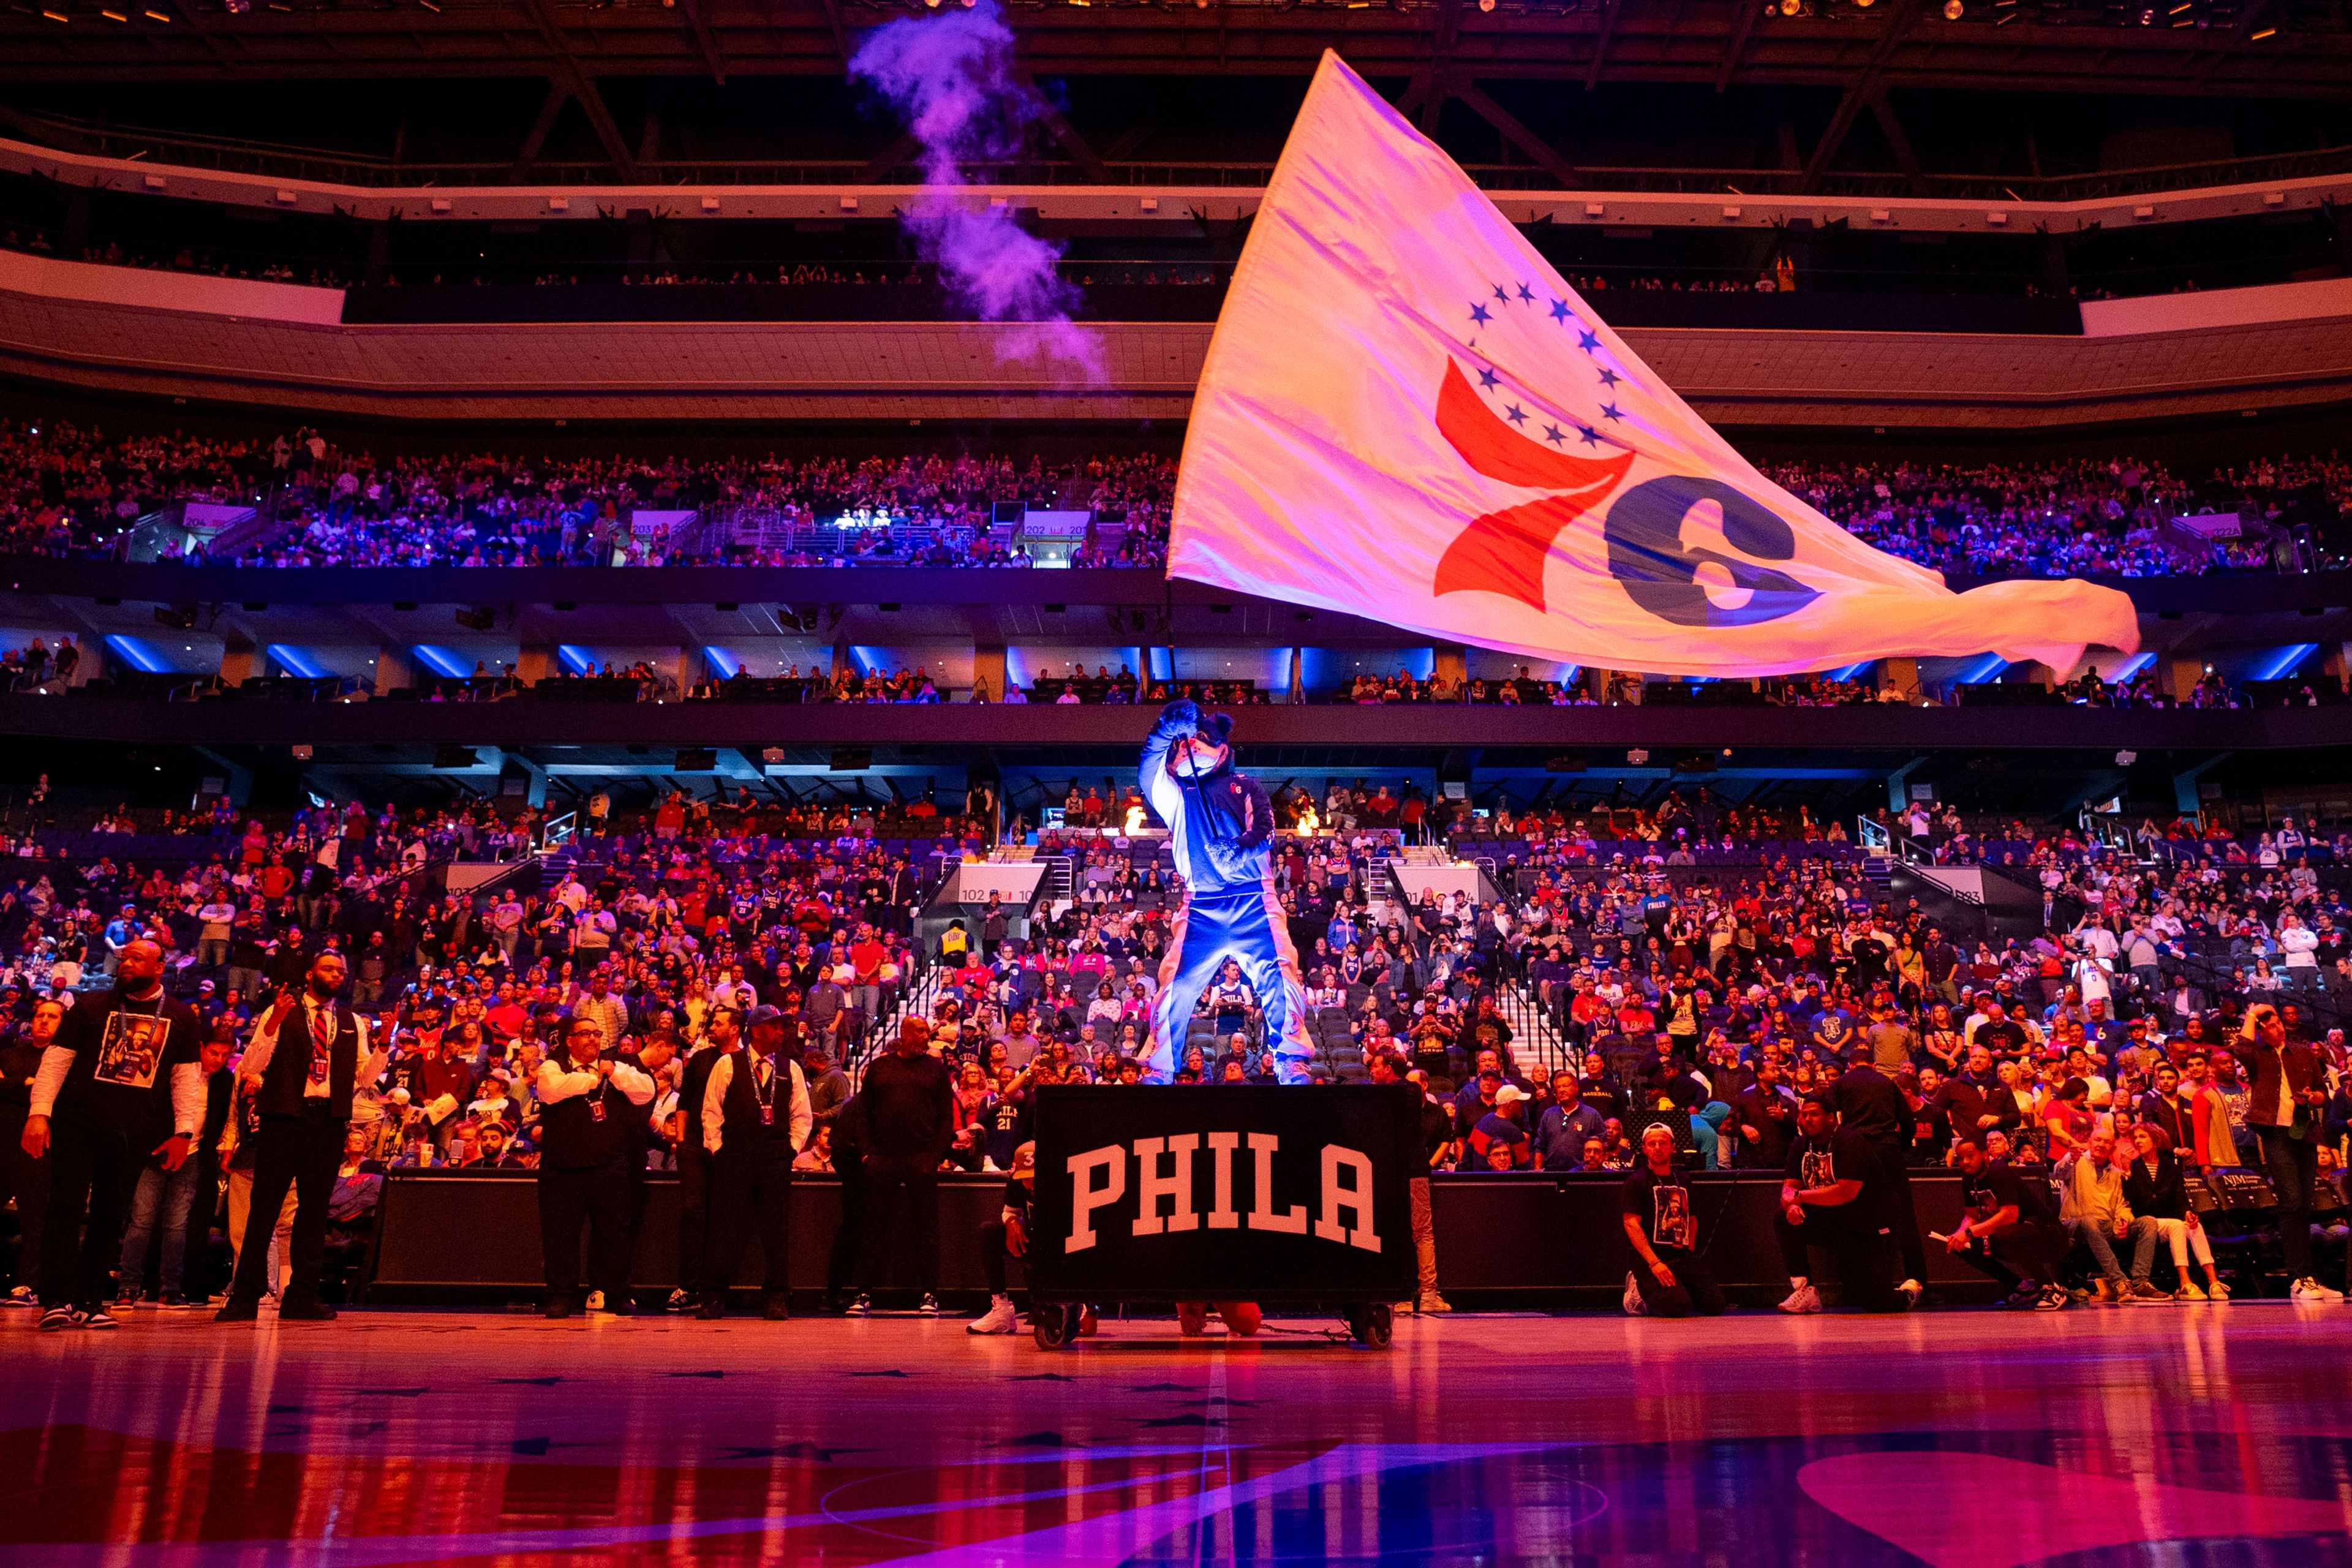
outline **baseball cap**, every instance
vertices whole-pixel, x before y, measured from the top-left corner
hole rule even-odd
[[[1515,1085],[1506,1084],[1496,1093],[1496,1100],[1498,1106],[1505,1105],[1526,1100],[1529,1097]]]
[[[745,1017],[745,1026],[755,1026],[764,1024],[781,1021],[784,1016],[778,1008],[771,1005],[761,1004],[751,1008]]]

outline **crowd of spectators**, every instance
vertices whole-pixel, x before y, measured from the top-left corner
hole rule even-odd
[[[1025,566],[1037,557],[1016,526],[994,521],[999,502],[1091,513],[1085,535],[1067,542],[1071,565],[1163,567],[1175,465],[1160,455],[1105,456],[1065,461],[939,453],[892,458],[536,458],[475,454],[379,457],[338,448],[315,430],[236,438],[149,435],[121,438],[54,421],[0,433],[0,545],[17,554],[118,555],[131,523],[174,500],[267,505],[273,524],[235,553],[239,563],[275,566],[742,563]],[[1768,468],[1769,477],[1874,546],[1955,574],[2137,576],[2343,563],[2345,515],[2352,510],[2352,465],[2332,457],[2263,459],[2215,470],[2200,482],[2137,459],[1956,466],[1787,464]],[[2175,517],[2234,511],[2246,521],[2238,536],[2207,540],[2172,526]],[[696,514],[693,530],[641,522],[639,513]]]
[[[1874,547],[1956,575],[2157,576],[2278,567],[2284,550],[2288,564],[2310,568],[2341,564],[2347,545],[2344,520],[2352,510],[2352,465],[2331,458],[2266,459],[2215,469],[2202,482],[2135,458],[1954,466],[1781,464],[1766,466],[1768,476]],[[2229,536],[2205,540],[2170,525],[2178,518],[2227,512],[2252,524]],[[2286,531],[2298,524],[2313,531],[2308,551]]]
[[[2233,1040],[2249,1005],[2268,1001],[2329,1060],[2327,1144],[2340,1151],[2348,1115],[2341,1019],[2352,1016],[2351,836],[2323,840],[2291,821],[2247,839],[2190,820],[2143,822],[2123,845],[2015,822],[1970,831],[1957,813],[1926,805],[1880,823],[1954,858],[1984,855],[2044,891],[2042,933],[2002,942],[1892,904],[1834,820],[1672,793],[1653,805],[1500,808],[1336,783],[1319,795],[1286,787],[1276,801],[1287,832],[1274,847],[1279,901],[1301,959],[1318,1080],[1405,1078],[1419,1085],[1433,1170],[1631,1170],[1643,1126],[1663,1121],[1686,1165],[1779,1167],[1803,1095],[1832,1089],[1859,1048],[1903,1086],[1916,1163],[1941,1163],[1962,1131],[1979,1131],[2006,1167],[2064,1175],[2095,1135],[2126,1144],[2141,1124],[2170,1127],[2196,1168],[2257,1164]],[[383,1073],[359,1091],[341,1225],[365,1226],[370,1176],[398,1166],[529,1167],[536,1151],[536,1068],[571,1020],[587,1016],[656,1081],[647,1142],[656,1165],[674,1145],[682,1067],[728,1009],[779,1008],[810,1084],[817,1128],[798,1168],[830,1170],[834,1123],[880,1032],[919,1017],[956,1085],[950,1169],[1009,1170],[1037,1084],[1141,1078],[1151,1002],[1181,888],[1132,787],[1073,784],[1032,853],[1066,865],[1067,900],[1010,908],[995,898],[945,923],[920,911],[946,866],[996,840],[999,806],[984,787],[949,807],[667,792],[642,816],[622,816],[605,792],[578,803],[536,891],[444,892],[433,871],[446,858],[515,859],[550,836],[541,809],[310,807],[272,826],[217,804],[192,816],[105,811],[92,828],[126,847],[52,858],[33,834],[0,872],[0,1019],[22,1046],[52,1000],[70,1006],[140,937],[165,945],[170,984],[232,1054],[272,994],[330,948],[350,958],[352,1000],[391,1045]],[[1178,1083],[1269,1081],[1274,1072],[1260,1001],[1235,970],[1204,993],[1174,1071]],[[1490,864],[1498,896],[1391,899],[1387,868],[1402,841],[1432,832]],[[246,1105],[223,1101],[210,1152],[229,1172]]]

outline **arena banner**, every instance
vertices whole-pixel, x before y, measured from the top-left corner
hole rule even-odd
[[[1223,1300],[1331,1303],[1410,1300],[1416,1277],[1409,1184],[1418,1163],[1417,1100],[1410,1089],[1364,1084],[1312,1088],[1255,1086],[1043,1086],[1036,1091],[1034,1228],[1026,1260],[1032,1288],[1049,1300]]]
[[[1880,657],[2000,653],[2066,669],[2090,643],[2135,651],[2138,629],[2126,595],[2079,581],[2004,582],[1954,594],[1938,574],[1871,547],[1758,472],[1634,354],[1455,164],[1332,54],[1326,53],[1256,215],[1196,389],[1173,510],[1171,574],[1265,596],[1359,615],[1428,635],[1552,659],[1664,674],[1741,676],[1833,668]],[[1753,384],[1775,384],[1772,340],[1761,334]]]

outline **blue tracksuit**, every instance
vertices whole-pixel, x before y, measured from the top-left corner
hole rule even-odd
[[[1146,1075],[1161,1082],[1172,1079],[1194,1006],[1226,959],[1234,958],[1259,1001],[1278,1079],[1284,1083],[1305,1083],[1310,1049],[1306,1033],[1303,982],[1274,882],[1269,847],[1275,820],[1270,798],[1263,784],[1225,764],[1195,780],[1181,762],[1170,772],[1170,748],[1178,736],[1192,733],[1191,703],[1181,703],[1164,710],[1142,753],[1139,783],[1145,796],[1170,831],[1176,866],[1185,883],[1185,895],[1174,916],[1152,1013],[1152,1040]]]

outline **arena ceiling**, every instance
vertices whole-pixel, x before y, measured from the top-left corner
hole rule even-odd
[[[1433,87],[1479,105],[1478,79],[1532,79],[1587,89],[1612,81],[1829,86],[1845,90],[1847,119],[1870,110],[1886,89],[1902,86],[2117,93],[2342,96],[2352,79],[2352,37],[2339,0],[1314,0],[1122,4],[1113,0],[1012,3],[1022,65],[1034,75],[1306,75],[1324,49],[1334,48],[1365,74],[1409,80],[1411,106],[1428,112]],[[357,5],[294,0],[17,0],[0,15],[0,78],[16,80],[138,80],[363,77],[542,77],[599,115],[593,82],[605,77],[837,74],[863,31],[922,7],[836,0],[418,0]]]

